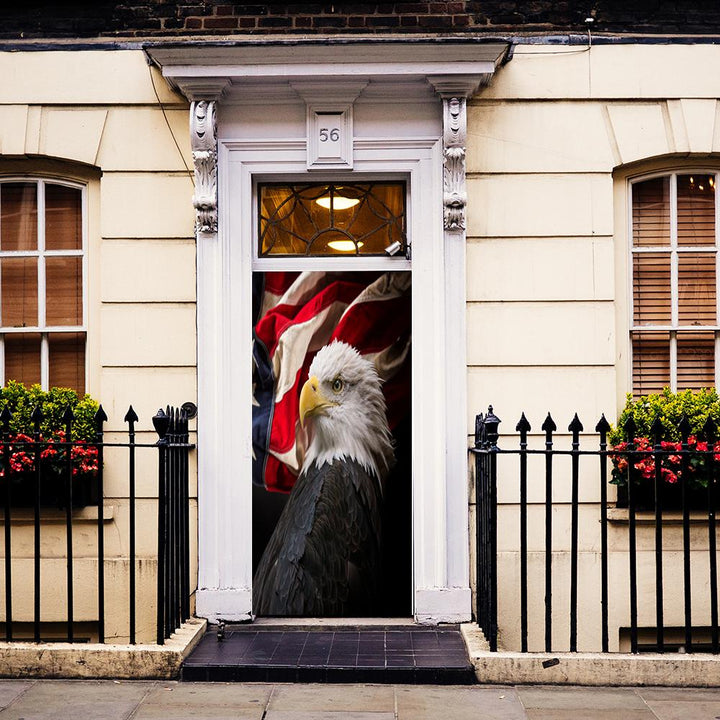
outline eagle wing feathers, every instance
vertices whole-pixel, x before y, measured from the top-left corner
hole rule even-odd
[[[372,615],[377,605],[378,592],[377,581],[381,545],[380,512],[381,495],[378,480],[356,461],[336,460],[319,466],[313,465],[299,477],[290,500],[284,509],[256,571],[254,585],[254,612],[259,615],[306,616],[353,616]]]

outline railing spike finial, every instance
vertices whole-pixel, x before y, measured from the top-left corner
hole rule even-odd
[[[521,417],[516,426],[515,430],[521,433],[526,433],[531,430],[531,426],[529,422],[526,417],[524,412],[522,412]]]
[[[483,421],[484,431],[484,440],[491,446],[496,446],[499,435],[498,428],[501,421],[493,412],[493,406],[489,404],[488,412]]]
[[[62,421],[66,424],[71,422],[75,417],[72,407],[68,405],[65,410],[61,418]]]
[[[547,434],[552,434],[557,428],[555,423],[551,416],[550,412],[548,412],[547,416],[541,428]]]
[[[139,419],[132,405],[130,405],[126,414],[124,418],[124,422],[129,423],[136,423]]]
[[[41,423],[45,416],[40,405],[36,405],[31,414],[30,418],[33,423],[37,425]]]
[[[152,419],[153,425],[156,431],[159,436],[159,440],[162,441],[165,437],[167,433],[170,420],[167,413],[160,408]]]
[[[0,420],[4,425],[8,425],[13,416],[13,415],[8,406],[6,405],[0,414]]]
[[[664,436],[666,431],[666,429],[660,417],[656,417],[651,426],[650,429],[652,433],[655,444],[659,444]]]
[[[677,426],[679,431],[680,431],[683,442],[686,441],[691,432],[691,425],[687,416],[684,412],[680,421]]]
[[[717,429],[717,425],[711,416],[708,416],[703,426],[702,430],[706,441],[711,443],[715,441],[716,437]]]
[[[94,416],[94,420],[96,425],[99,429],[103,426],[101,425],[109,419],[105,412],[103,408],[102,404],[100,404]]]
[[[637,430],[637,426],[633,416],[630,414],[623,425],[623,429],[625,433],[625,440],[628,442],[634,442],[635,436]]]
[[[568,426],[568,430],[573,433],[579,433],[583,431],[584,427],[577,414],[575,412],[573,419]]]
[[[601,434],[606,434],[611,430],[611,426],[603,413],[595,428],[595,431]]]

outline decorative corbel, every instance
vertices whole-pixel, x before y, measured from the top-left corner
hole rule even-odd
[[[192,101],[190,117],[191,143],[195,181],[195,193],[192,200],[196,211],[196,233],[217,233],[218,227],[217,194],[217,145],[216,102],[208,100]]]
[[[443,196],[444,210],[444,229],[464,231],[466,227],[465,210],[467,203],[466,180],[466,140],[467,134],[466,97],[443,97],[444,132],[443,136],[444,174],[443,180],[444,192]]]
[[[429,76],[427,79],[441,98],[443,103],[443,184],[444,228],[446,232],[464,233],[466,226],[466,207],[467,203],[466,180],[466,151],[467,129],[466,100],[470,97],[483,85],[488,83],[491,77],[490,73],[475,75],[443,76]]]

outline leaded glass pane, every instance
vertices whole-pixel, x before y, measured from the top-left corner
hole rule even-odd
[[[308,256],[385,255],[392,250],[392,254],[404,255],[406,248],[406,225],[405,184],[401,182],[373,182],[344,184],[264,184],[259,186],[259,256]]]

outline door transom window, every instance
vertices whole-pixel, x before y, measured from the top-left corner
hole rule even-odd
[[[382,182],[353,183],[289,184],[269,183],[258,185],[259,257],[280,256],[338,256],[357,255],[368,256],[407,255],[406,214],[406,190],[404,182]]]

